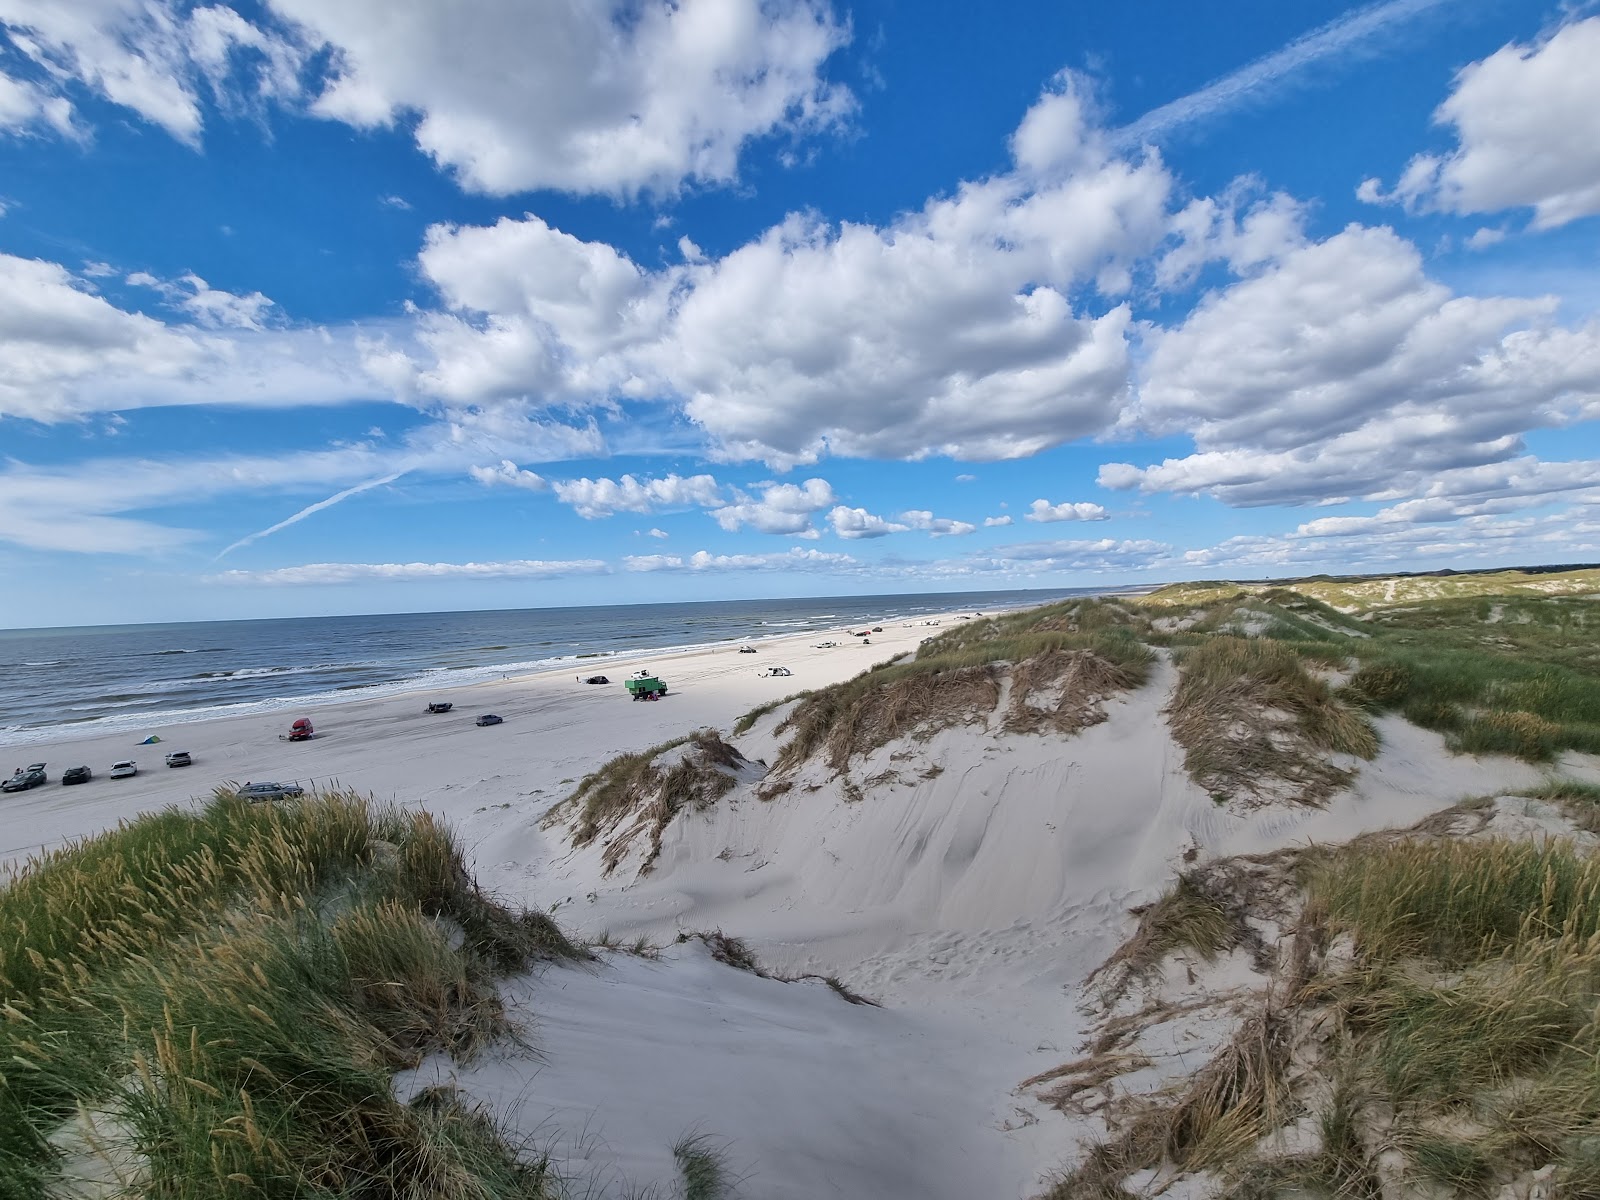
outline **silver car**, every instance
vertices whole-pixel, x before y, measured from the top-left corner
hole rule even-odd
[[[274,782],[247,782],[237,790],[237,795],[241,798],[252,802],[277,800],[304,796],[304,789],[296,784],[286,785]]]

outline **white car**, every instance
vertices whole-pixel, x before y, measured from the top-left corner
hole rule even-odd
[[[829,640],[815,645],[814,648],[837,648],[838,642]]]
[[[132,760],[124,760],[113,763],[108,776],[114,779],[131,777],[137,774],[136,762]]]

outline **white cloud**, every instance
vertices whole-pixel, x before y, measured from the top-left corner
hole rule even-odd
[[[889,521],[862,508],[838,505],[829,512],[828,519],[836,535],[846,540],[872,539],[907,530],[910,526]]]
[[[977,479],[976,475],[968,473],[960,474],[955,477],[955,482],[960,483],[968,483],[973,482]]]
[[[1482,250],[1506,240],[1507,234],[1504,229],[1487,227],[1481,227],[1468,237],[1465,242],[1466,247],[1471,250]]]
[[[1282,192],[1260,199],[1258,182],[1248,178],[1236,181],[1221,196],[1197,198],[1171,217],[1171,231],[1174,243],[1155,264],[1155,282],[1165,289],[1186,287],[1207,263],[1222,261],[1236,274],[1243,274],[1304,245],[1305,206]]]
[[[647,531],[650,537],[658,539],[667,539],[670,535],[665,531],[659,528],[653,527]]]
[[[502,460],[497,467],[476,465],[469,467],[468,473],[474,480],[486,486],[509,486],[536,491],[549,490],[549,482],[535,472],[520,468],[510,460]]]
[[[285,407],[387,397],[365,368],[355,335],[312,329],[253,328],[270,302],[258,294],[237,296],[205,287],[203,280],[171,286],[180,304],[207,323],[168,324],[146,315],[119,309],[59,264],[0,253],[0,359],[0,417],[22,417],[45,422],[71,420],[88,414],[162,405],[215,404],[238,407]],[[166,288],[162,282],[136,273],[128,282]]]
[[[1307,69],[1329,58],[1346,58],[1366,44],[1376,41],[1392,45],[1404,25],[1445,6],[1445,0],[1389,0],[1351,11],[1198,90],[1159,107],[1114,134],[1117,144],[1132,147],[1161,139],[1173,132],[1259,100],[1296,78]]]
[[[363,481],[343,489],[328,497],[301,508],[289,516],[263,529],[245,536],[229,544],[217,556],[218,560],[235,550],[251,544],[291,526],[319,512],[323,511],[359,494],[393,482],[406,473],[403,469],[369,480]]]
[[[1009,526],[1013,524],[1013,518],[1009,515],[999,515],[1001,516],[985,517],[983,524],[985,528],[1004,527]]]
[[[913,529],[927,531],[931,537],[961,536],[975,532],[976,526],[968,522],[947,518],[935,517],[930,510],[910,510],[900,514],[900,520]]]
[[[1014,140],[1014,170],[961,188],[886,226],[838,225],[795,214],[720,259],[684,261],[648,272],[606,244],[583,242],[530,216],[484,228],[436,227],[419,261],[424,276],[438,287],[445,308],[422,319],[422,357],[406,361],[420,390],[463,405],[526,396],[565,402],[668,398],[680,403],[720,456],[788,467],[835,454],[913,459],[939,453],[980,460],[1021,457],[1108,428],[1126,397],[1130,309],[1117,301],[1129,286],[1133,265],[1165,237],[1166,171],[1154,156],[1136,164],[1111,157],[1087,121],[1070,79],[1059,80],[1026,115]]]
[[[292,99],[299,91],[298,74],[307,54],[288,37],[265,31],[222,5],[195,7],[166,0],[79,0],[62,4],[50,0],[0,0],[0,21],[12,45],[42,68],[55,91],[48,97],[46,119],[61,132],[69,132],[71,106],[62,93],[72,80],[159,126],[181,141],[198,146],[203,121],[200,95],[203,86],[225,110],[236,111],[270,100]]]
[[[988,551],[988,557],[1002,562],[1027,563],[1040,570],[1079,570],[1144,569],[1171,557],[1172,547],[1164,543],[1143,539],[1103,539],[1060,540],[1013,544]]]
[[[1024,519],[1032,522],[1095,521],[1108,519],[1109,515],[1103,506],[1090,502],[1063,502],[1053,505],[1041,497],[1032,502],[1029,513],[1024,515]]]
[[[51,95],[37,84],[0,72],[0,132],[23,133],[40,127],[52,129],[59,135],[71,137],[76,135],[71,104],[64,98]]]
[[[1600,212],[1600,70],[1600,16],[1566,24],[1538,46],[1511,44],[1460,71],[1454,90],[1434,114],[1436,123],[1453,127],[1458,145],[1446,155],[1420,155],[1409,164],[1391,197],[1415,206],[1465,214],[1531,207],[1533,228],[1548,229]]]
[[[626,473],[619,480],[583,478],[556,482],[552,485],[558,499],[574,508],[578,515],[586,519],[597,519],[611,516],[618,512],[648,513],[659,508],[695,506],[710,508],[722,503],[721,488],[710,474],[683,477],[673,474],[657,479],[640,480]]]
[[[1183,552],[1175,561],[1180,568],[1212,568],[1241,573],[1340,569],[1367,570],[1422,569],[1438,565],[1465,566],[1512,562],[1555,562],[1593,559],[1600,551],[1600,523],[1576,506],[1551,515],[1508,517],[1492,514],[1470,516],[1443,526],[1425,521],[1397,521],[1376,523],[1335,536],[1300,533],[1238,536],[1209,547]]]
[[[1569,329],[1552,324],[1555,300],[1459,297],[1425,275],[1417,249],[1387,229],[1352,227],[1325,241],[1291,251],[1243,281],[1207,296],[1176,329],[1152,331],[1136,407],[1124,427],[1157,434],[1188,433],[1197,453],[1146,467],[1109,462],[1099,472],[1101,486],[1212,495],[1231,504],[1318,503],[1345,496],[1406,495],[1441,471],[1500,461],[1520,453],[1522,432],[1574,420],[1600,401],[1600,325]]]
[[[331,71],[312,111],[366,129],[413,120],[416,145],[473,190],[501,195],[543,187],[626,196],[643,189],[672,192],[684,181],[723,183],[736,177],[739,153],[750,140],[778,131],[811,132],[846,116],[853,102],[848,90],[821,79],[822,65],[848,38],[825,4],[811,0],[644,0],[640,3],[565,3],[530,5],[507,0],[452,6],[433,0],[270,0],[273,10],[297,24],[306,42],[325,44],[332,56]]]
[[[702,550],[688,556],[664,555],[628,556],[622,561],[625,569],[638,572],[671,571],[703,572],[736,571],[819,570],[826,572],[851,569],[859,566],[859,561],[847,554],[825,552],[807,548],[794,547],[790,551],[761,554],[715,554]]]
[[[765,486],[757,499],[740,492],[735,502],[713,510],[710,514],[724,530],[735,532],[746,526],[761,532],[814,538],[819,536],[811,521],[815,514],[835,504],[836,497],[828,481],[812,477],[801,484],[776,484]]]
[[[583,559],[579,560],[519,560],[457,563],[318,563],[264,570],[230,570],[210,577],[211,582],[236,585],[311,586],[377,582],[410,582],[461,579],[479,580],[502,579],[542,579],[606,573],[610,568],[601,560]]]

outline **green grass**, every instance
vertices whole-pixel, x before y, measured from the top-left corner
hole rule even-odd
[[[1016,665],[1075,654],[1093,655],[1110,669],[1096,674],[1119,688],[1136,686],[1147,678],[1152,653],[1135,635],[1129,619],[1112,605],[1077,601],[1022,613],[962,623],[921,645],[915,658],[882,664],[843,683],[808,693],[778,725],[775,732],[788,735],[774,766],[776,772],[790,771],[822,752],[834,771],[843,771],[851,759],[901,736],[986,721],[999,703],[1003,670]]]
[[[757,706],[741,716],[735,723],[732,730],[733,737],[748,732],[763,717],[785,705],[813,694],[809,688],[789,695],[777,700],[770,701]]]
[[[58,1129],[78,1112],[99,1113],[98,1131],[110,1157],[138,1165],[143,1196],[189,1197],[539,1197],[547,1195],[543,1167],[521,1159],[486,1118],[447,1096],[430,1106],[401,1105],[390,1094],[389,1075],[437,1050],[468,1059],[493,1039],[511,1035],[493,980],[539,957],[579,954],[543,915],[509,912],[478,891],[451,836],[426,815],[379,809],[348,793],[253,807],[224,792],[197,814],[169,809],[30,862],[0,896],[0,1198],[37,1198],[62,1162]]]
[[[1280,796],[1315,805],[1349,780],[1352,772],[1327,760],[1334,752],[1370,759],[1377,751],[1377,738],[1366,715],[1334,694],[1327,682],[1310,674],[1296,649],[1278,641],[1215,635],[1185,649],[1179,658],[1180,678],[1167,716],[1174,737],[1185,750],[1185,769],[1206,791],[1223,796]]]
[[[607,874],[623,861],[637,838],[642,836],[650,843],[639,874],[648,874],[661,849],[664,831],[681,810],[706,808],[737,785],[734,772],[746,760],[713,729],[704,729],[640,752],[618,755],[581,781],[575,790],[547,813],[542,823],[548,828],[571,819],[573,844],[582,847],[607,834],[602,863]],[[670,766],[661,760],[681,747],[687,747]]]
[[[684,1200],[723,1200],[733,1194],[734,1181],[728,1168],[726,1149],[716,1145],[708,1135],[702,1133],[686,1134],[673,1147],[672,1152],[682,1175]]]

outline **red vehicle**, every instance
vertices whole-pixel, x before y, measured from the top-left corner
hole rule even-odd
[[[286,740],[293,741],[308,740],[313,737],[314,731],[312,723],[309,718],[299,718],[292,723]]]

